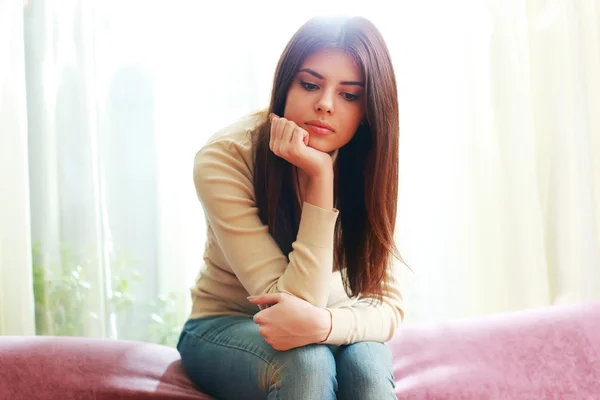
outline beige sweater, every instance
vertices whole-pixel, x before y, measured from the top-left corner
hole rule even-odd
[[[198,197],[203,207],[207,222],[207,239],[204,254],[204,264],[192,289],[193,306],[190,318],[218,315],[241,315],[252,316],[260,309],[247,301],[247,296],[265,293],[285,292],[305,300],[318,307],[325,307],[332,313],[332,331],[324,343],[341,345],[362,341],[385,342],[391,338],[403,318],[403,290],[412,274],[402,263],[396,261],[388,274],[388,283],[384,288],[383,302],[378,304],[367,298],[349,298],[345,293],[339,271],[334,272],[333,260],[334,228],[339,211],[323,209],[304,202],[297,237],[288,261],[259,217],[253,189],[252,131],[258,124],[257,117],[249,116],[219,131],[200,149],[195,158],[194,177]]]

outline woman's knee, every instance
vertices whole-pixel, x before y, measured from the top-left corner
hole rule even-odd
[[[304,376],[311,375],[321,376],[324,375],[335,375],[336,369],[334,357],[330,349],[324,345],[314,344],[293,349],[286,351],[282,357],[280,364],[276,367],[289,373],[300,374]]]
[[[334,399],[337,388],[335,359],[329,347],[315,344],[289,350],[281,353],[281,358],[274,367],[273,385],[268,389],[271,394],[278,392],[281,398],[298,399],[316,398],[321,399]]]
[[[383,399],[394,398],[393,393],[395,387],[392,366],[391,353],[385,344],[372,342],[361,342],[339,348],[336,354],[337,372],[340,390],[346,397],[352,392],[360,398],[368,399],[373,398]]]

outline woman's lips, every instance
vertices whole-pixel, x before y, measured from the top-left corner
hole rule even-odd
[[[316,121],[306,122],[305,124],[310,132],[321,135],[329,135],[333,133],[333,129],[327,124]]]

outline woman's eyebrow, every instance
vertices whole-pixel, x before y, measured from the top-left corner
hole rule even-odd
[[[300,72],[305,72],[312,75],[317,78],[323,80],[324,78],[322,75],[313,70],[309,68],[304,68],[297,71]],[[364,82],[358,81],[341,81],[340,84],[343,85],[351,85],[364,87]]]
[[[365,86],[364,83],[365,82],[357,81],[343,81],[339,83],[342,85],[351,85],[363,87]]]
[[[310,74],[319,79],[323,80],[324,78],[322,75],[311,69],[307,68],[302,68],[304,69],[301,69],[297,72],[305,72]]]

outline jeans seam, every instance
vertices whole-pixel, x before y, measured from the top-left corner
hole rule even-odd
[[[243,347],[229,344],[223,343],[218,342],[199,335],[191,331],[186,330],[187,333],[193,336],[198,339],[205,341],[212,344],[225,347],[239,350],[253,355],[257,357],[266,363],[274,374],[275,368],[272,363],[259,354]]]

